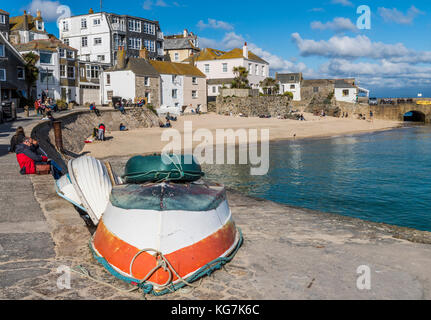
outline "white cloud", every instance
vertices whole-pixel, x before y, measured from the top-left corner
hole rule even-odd
[[[328,21],[330,22],[323,23],[319,21],[315,21],[311,23],[311,27],[312,29],[325,30],[331,30],[337,33],[349,31],[355,32],[358,31],[357,26],[352,23],[350,19],[341,17],[338,17],[333,19],[333,21]]]
[[[146,10],[152,10],[153,8],[153,6],[160,7],[170,7],[170,4],[163,0],[145,0],[142,5],[143,9]],[[174,2],[173,5],[178,7],[179,6],[180,6],[178,2]]]
[[[64,12],[57,12],[58,8],[62,6],[62,5],[59,1],[39,0],[33,0],[32,2],[25,7],[28,12],[33,15],[36,15],[37,10],[40,10],[43,18],[46,22],[50,22],[58,20],[56,19]],[[70,13],[70,8],[69,11]]]
[[[353,6],[353,3],[351,1],[347,0],[332,0],[332,3],[335,4],[340,4],[344,6]]]
[[[213,29],[232,30],[234,29],[233,25],[227,22],[222,21],[214,19],[209,18],[208,21],[208,23],[206,23],[202,20],[199,21],[197,25],[200,29],[204,29],[208,28]]]
[[[411,6],[408,10],[406,14],[405,14],[401,12],[395,8],[390,9],[382,7],[378,8],[378,11],[381,16],[384,20],[386,22],[393,22],[399,24],[411,24],[415,18],[419,15],[423,14],[425,13],[419,10],[414,6]]]

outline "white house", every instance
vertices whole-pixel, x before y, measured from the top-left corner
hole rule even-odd
[[[336,80],[334,86],[334,94],[335,98],[337,101],[341,101],[353,103],[357,101],[358,93],[358,88],[355,84],[349,83],[343,80]]]
[[[209,48],[203,49],[199,54],[184,60],[183,63],[192,63],[206,75],[209,84],[208,87],[208,96],[213,97],[218,96],[220,88],[224,85],[229,88],[231,82],[236,76],[233,71],[234,67],[243,67],[249,72],[248,77],[250,86],[254,89],[260,89],[260,82],[269,77],[269,63],[256,55],[248,49],[247,43],[245,43],[242,49],[236,48],[227,52]]]
[[[277,73],[275,75],[275,79],[279,82],[280,88],[280,94],[284,94],[286,92],[291,92],[293,95],[293,101],[300,101],[301,99],[301,85],[303,77],[302,78],[302,73],[289,73],[285,74]]]

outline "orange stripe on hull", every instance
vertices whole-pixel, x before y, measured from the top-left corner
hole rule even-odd
[[[236,231],[235,224],[230,220],[223,228],[206,238],[190,246],[180,249],[165,256],[178,274],[183,277],[195,271],[224,254],[235,243]],[[99,253],[104,258],[113,266],[129,275],[130,264],[133,258],[140,250],[124,241],[119,238],[110,232],[101,220],[96,231],[93,242],[94,247]],[[156,266],[157,262],[155,257],[149,253],[143,252],[135,259],[132,270],[133,277],[137,279],[142,279]],[[149,281],[157,284],[162,285],[168,281],[169,275],[167,272],[160,268],[150,277]],[[177,281],[177,277],[173,275],[173,281]]]

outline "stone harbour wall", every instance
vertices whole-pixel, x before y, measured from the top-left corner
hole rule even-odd
[[[226,97],[218,96],[216,102],[216,112],[219,114],[228,114],[232,113],[234,115],[242,114],[249,117],[256,117],[262,115],[270,115],[273,117],[282,116],[289,113],[290,107],[290,98],[286,96],[269,96],[247,97]]]

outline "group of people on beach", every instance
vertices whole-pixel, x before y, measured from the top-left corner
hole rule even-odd
[[[19,126],[16,130],[15,135],[11,138],[9,150],[10,153],[15,153],[20,168],[20,172],[22,175],[31,174],[37,174],[37,165],[49,165],[51,173],[56,180],[62,176],[62,170],[60,166],[52,160],[48,158],[46,153],[40,148],[38,140],[26,136],[23,127]]]

